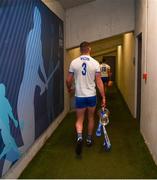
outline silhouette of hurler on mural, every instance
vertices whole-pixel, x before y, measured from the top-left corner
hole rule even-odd
[[[24,122],[24,127],[22,131],[21,132],[23,140],[24,145],[20,148],[21,152],[25,152],[33,143],[35,140],[35,118],[34,99],[36,86],[40,88],[40,95],[42,95],[48,88],[48,84],[50,80],[59,66],[59,62],[57,64],[53,70],[48,78],[47,78],[44,66],[42,54],[41,30],[41,17],[40,12],[36,6],[34,10],[34,15],[33,19],[34,23],[33,29],[29,32],[27,39],[26,46],[25,59],[25,65],[23,77],[20,88],[18,98],[17,108],[18,118],[23,120]],[[40,71],[43,77],[43,81],[41,78],[39,74],[39,70]]]
[[[20,155],[21,154],[15,141],[11,133],[10,128],[10,120],[12,120],[16,128],[17,128],[19,124],[17,120],[15,118],[12,111],[12,108],[8,100],[5,95],[6,94],[5,85],[1,83],[0,86],[0,131],[1,135],[4,145],[3,149],[0,154],[0,159],[5,158],[3,169],[3,173],[2,171],[3,174],[8,165],[9,167],[13,162],[14,162],[19,159]],[[7,163],[5,162],[8,161]],[[7,165],[5,165],[6,163]]]

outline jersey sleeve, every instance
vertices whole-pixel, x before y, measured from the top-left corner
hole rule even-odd
[[[96,73],[99,73],[100,71],[100,64],[98,63],[96,63]]]
[[[72,61],[69,68],[69,73],[74,73],[74,66]]]
[[[110,70],[112,68],[108,65],[107,64],[107,69]]]

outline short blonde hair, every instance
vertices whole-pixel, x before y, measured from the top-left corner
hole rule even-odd
[[[80,46],[80,52],[83,53],[88,53],[90,49],[90,43],[85,41],[81,43]]]

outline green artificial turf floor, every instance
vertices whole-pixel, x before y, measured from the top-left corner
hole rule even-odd
[[[157,167],[153,161],[151,156],[148,150],[140,133],[139,126],[139,122],[132,117],[121,96],[116,87],[112,87],[107,93],[107,107],[111,113],[110,118],[110,122],[106,127],[110,140],[111,140],[112,148],[110,152],[105,152],[102,145],[103,143],[103,136],[98,138],[99,137],[94,136],[94,145],[89,148],[84,143],[82,157],[80,158],[76,157],[74,149],[75,149],[75,131],[74,127],[75,119],[75,113],[73,112],[68,114],[60,125],[49,139],[44,146],[28,166],[19,178],[36,178],[43,179],[47,178],[56,179],[67,178],[65,179],[76,178],[91,178],[89,179],[95,178],[99,179],[100,178],[136,178],[141,179],[157,178]],[[88,128],[86,128],[84,134],[86,134]],[[96,122],[98,122],[98,118],[96,118]]]

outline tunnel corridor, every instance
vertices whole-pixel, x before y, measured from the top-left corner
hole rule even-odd
[[[106,178],[157,178],[157,123],[156,119],[157,115],[157,90],[156,75],[157,67],[156,54],[157,40],[156,36],[157,22],[157,0],[62,0],[41,0],[27,1],[23,0],[5,1],[0,1],[0,31],[2,35],[0,37],[0,46],[1,50],[0,59],[0,99],[0,177],[8,179],[13,178]],[[91,56],[99,62],[101,62],[104,56],[111,67],[113,86],[107,89],[107,107],[111,112],[109,125],[106,127],[112,144],[112,148],[110,152],[105,152],[102,145],[103,141],[103,137],[98,138],[94,136],[94,147],[88,148],[84,145],[82,158],[76,158],[75,153],[75,132],[74,125],[75,121],[74,104],[74,96],[70,97],[66,87],[66,79],[69,67],[72,60],[80,55],[79,44],[84,41],[89,41],[92,49]],[[96,129],[98,121],[98,117],[96,117]],[[99,96],[98,98],[98,110],[99,108]],[[84,133],[85,138],[87,128]]]

